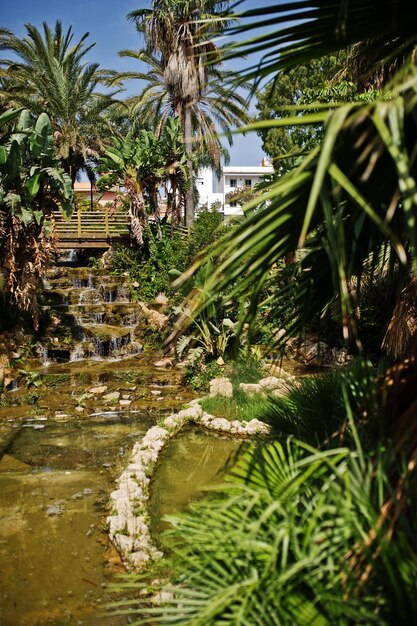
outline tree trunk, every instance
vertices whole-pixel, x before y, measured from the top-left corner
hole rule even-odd
[[[191,107],[189,103],[185,105],[183,125],[185,151],[187,156],[187,167],[190,181],[190,185],[185,198],[185,225],[190,226],[194,220],[194,186],[193,173],[192,153],[193,149],[192,142],[192,130]]]

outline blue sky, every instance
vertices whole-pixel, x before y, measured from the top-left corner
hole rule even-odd
[[[141,47],[141,41],[133,23],[125,19],[131,10],[150,7],[151,1],[123,0],[72,0],[15,0],[11,2],[2,2],[0,8],[0,25],[9,29],[19,36],[24,36],[26,32],[24,26],[27,21],[40,29],[44,20],[52,26],[57,19],[62,21],[64,29],[72,25],[77,39],[87,32],[91,33],[88,42],[96,44],[89,54],[89,61],[98,63],[103,67],[120,70],[138,70],[133,66],[134,60],[119,58],[118,51],[122,49]],[[232,165],[258,165],[263,157],[260,140],[254,132],[244,137],[237,135],[230,151]],[[241,4],[243,9],[259,6],[259,2],[249,0]],[[245,62],[234,61],[234,67],[238,69],[244,66]],[[263,0],[262,5],[277,3]]]

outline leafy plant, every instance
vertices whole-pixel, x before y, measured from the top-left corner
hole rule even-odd
[[[344,448],[321,451],[291,439],[284,443],[274,443],[262,448],[256,458],[251,451],[239,463],[233,472],[234,480],[219,496],[193,505],[193,513],[170,519],[173,525],[167,536],[174,558],[171,562],[174,568],[173,583],[163,587],[167,593],[161,606],[133,609],[142,624],[166,624],[175,622],[190,626],[228,624],[236,626],[245,624],[322,625],[376,624],[388,626],[394,620],[405,625],[413,622],[417,613],[414,584],[417,568],[415,537],[416,519],[397,518],[394,509],[383,518],[380,513],[390,493],[388,477],[393,467],[392,449],[382,449],[369,458],[358,448],[351,450]],[[414,502],[413,489],[403,470],[401,474],[405,493]],[[390,532],[394,523],[396,528],[395,535]]]
[[[16,115],[20,114],[15,131],[6,133],[0,146],[0,208],[5,214],[4,231],[4,240],[0,256],[0,264],[8,268],[6,284],[6,297],[11,304],[32,314],[34,326],[38,325],[39,314],[37,300],[37,289],[41,280],[44,275],[51,255],[56,249],[56,243],[52,210],[59,208],[67,218],[72,212],[72,192],[70,176],[65,174],[55,156],[53,133],[49,117],[43,112],[35,121],[27,110],[14,112],[10,111],[0,116],[0,129],[5,127]]]

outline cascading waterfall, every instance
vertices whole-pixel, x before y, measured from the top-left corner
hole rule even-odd
[[[142,349],[141,343],[136,336],[137,326],[143,318],[140,305],[131,301],[131,293],[126,277],[113,277],[101,270],[94,270],[90,268],[78,268],[60,267],[51,270],[43,292],[50,312],[61,320],[56,329],[62,338],[56,336],[43,343],[39,353],[43,361],[56,360],[62,361],[69,360],[113,358],[117,359],[140,353]]]

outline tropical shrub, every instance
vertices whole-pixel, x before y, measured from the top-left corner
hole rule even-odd
[[[55,155],[53,133],[49,117],[44,113],[34,120],[27,110],[5,112],[0,118],[0,128],[4,128],[13,118],[20,114],[16,127],[13,132],[7,132],[3,137],[0,147],[0,209],[3,213],[3,244],[0,253],[0,265],[6,268],[5,293],[6,301],[22,311],[31,312],[35,328],[38,323],[39,314],[37,300],[37,291],[41,280],[44,275],[52,254],[57,251],[54,229],[53,210],[61,210],[65,217],[70,217],[72,209],[72,191],[70,178],[63,170]]]
[[[417,614],[415,579],[417,572],[416,541],[416,517],[398,516],[396,507],[385,509],[391,497],[390,478],[392,471],[399,472],[403,496],[408,499],[411,512],[415,504],[415,491],[404,467],[399,468],[390,445],[368,456],[358,447],[351,450],[345,447],[321,451],[290,438],[286,443],[275,443],[264,446],[256,458],[250,451],[233,470],[233,482],[217,497],[192,505],[192,513],[170,519],[173,525],[166,537],[173,556],[173,584],[164,587],[163,606],[142,607],[135,610],[141,624],[224,625],[232,626],[281,624],[290,626],[374,624],[390,626],[394,622],[405,626],[414,622]]]

